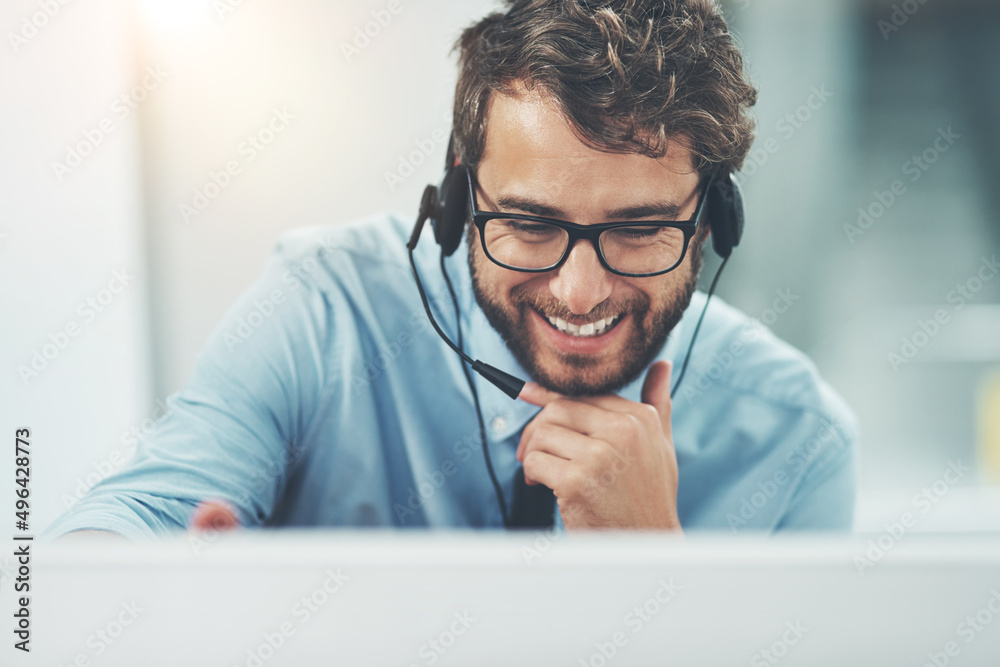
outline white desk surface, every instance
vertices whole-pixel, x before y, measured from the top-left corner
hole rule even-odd
[[[192,542],[187,536],[161,545],[133,545],[111,538],[33,544],[32,655],[12,650],[9,628],[13,604],[10,582],[4,582],[0,602],[7,642],[0,649],[3,665],[76,665],[270,667],[276,665],[633,665],[752,665],[867,666],[946,664],[967,667],[1000,665],[1000,535],[904,535],[881,557],[862,569],[873,536],[850,538],[739,538],[691,536],[683,540],[628,534],[553,537],[544,533],[519,534],[245,531]]]

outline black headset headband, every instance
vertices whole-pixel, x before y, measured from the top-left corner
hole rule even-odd
[[[468,167],[462,163],[457,164],[454,152],[454,136],[449,140],[444,177],[439,186],[428,185],[424,192],[420,214],[431,221],[435,239],[446,256],[452,255],[461,243],[468,217],[469,205],[466,183]],[[741,187],[733,174],[726,172],[713,179],[710,191],[706,194],[705,213],[710,227],[714,251],[722,258],[728,258],[741,239],[744,226],[744,207]]]

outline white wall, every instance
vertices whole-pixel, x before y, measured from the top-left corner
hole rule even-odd
[[[436,130],[446,132],[455,72],[449,50],[461,28],[493,7],[492,3],[401,0],[394,15],[385,2],[247,2],[220,16],[209,1],[196,0],[93,0],[54,5],[49,17],[36,1],[16,0],[0,7],[0,52],[0,280],[5,287],[0,293],[0,430],[31,427],[37,443],[32,464],[34,525],[39,531],[62,510],[67,498],[92,485],[114,455],[130,453],[122,434],[150,426],[162,400],[183,384],[207,335],[234,300],[257,277],[263,261],[280,233],[301,225],[344,221],[382,209],[413,210],[425,183],[439,180],[445,147],[440,143],[403,183],[390,189],[384,176]],[[231,159],[241,162],[241,173],[188,225],[178,209]],[[286,109],[295,119],[252,162],[238,150],[247,137],[266,126],[276,109]],[[61,180],[52,163],[65,160],[66,148],[88,140],[104,119],[112,131]],[[100,298],[116,270],[135,277],[99,314],[76,309],[88,298]],[[35,349],[53,357],[37,376],[21,379],[18,367],[30,368]],[[42,347],[74,321],[80,328],[62,349]],[[366,28],[376,35],[349,57],[342,48]],[[116,101],[142,83],[128,109]],[[10,457],[2,457],[3,478],[14,476]]]
[[[404,182],[391,190],[383,176],[435,130],[447,130],[455,67],[447,52],[461,28],[491,7],[491,3],[400,0],[400,11],[349,61],[342,48],[376,16],[385,20],[386,2],[247,2],[221,17],[203,0],[92,0],[68,3],[47,17],[36,1],[16,0],[0,7],[0,203],[0,433],[13,437],[14,429],[29,426],[34,434],[32,528],[40,532],[77,495],[131,451],[122,441],[126,431],[148,429],[168,394],[182,386],[207,335],[234,300],[256,277],[279,234],[300,225],[344,221],[382,209],[413,210],[425,182],[438,181],[445,148],[441,144]],[[177,208],[231,159],[241,161],[243,171],[188,225]],[[295,118],[252,162],[239,152],[240,143],[267,124],[277,107]],[[106,118],[112,131],[61,180],[52,163],[65,160],[66,148],[86,141]],[[35,350],[52,356],[38,374],[21,379],[19,366],[30,368]],[[118,294],[103,292],[117,270],[135,278]],[[74,322],[80,327],[62,349],[45,346]],[[99,314],[77,309],[83,301],[114,296]],[[0,456],[0,476],[13,479],[13,459]],[[116,100],[142,84],[128,110]]]
[[[257,277],[268,252],[282,232],[303,225],[341,222],[386,209],[415,212],[424,185],[440,180],[446,146],[441,142],[406,181],[390,189],[384,177],[421,142],[450,129],[450,111],[456,72],[450,50],[461,29],[495,6],[485,0],[399,0],[397,15],[387,11],[387,0],[370,0],[347,3],[306,0],[286,2],[247,1],[220,16],[208,4],[181,0],[177,7],[192,5],[182,21],[148,16],[143,28],[144,58],[170,72],[169,82],[144,110],[144,143],[153,289],[153,322],[157,396],[164,396],[182,385],[204,340],[239,294]],[[241,171],[202,212],[185,220],[179,204],[195,204],[194,190],[211,183],[211,174],[234,159]],[[296,118],[252,160],[238,149],[248,136],[264,128],[277,108],[286,109]],[[357,29],[378,33],[357,53],[345,54],[343,44],[354,46]]]
[[[143,257],[137,114],[116,113],[112,103],[133,88],[132,34],[127,3],[122,0],[93,0],[61,6],[51,18],[42,13],[36,1],[6,0],[0,6],[0,270],[0,438],[4,452],[0,459],[0,488],[9,489],[14,475],[13,449],[15,428],[29,427],[32,432],[31,491],[31,532],[37,534],[63,510],[62,495],[72,494],[115,448],[122,449],[121,435],[148,415],[151,385],[147,320],[148,275]],[[102,122],[112,131],[69,173],[57,174],[53,162],[65,162],[67,148],[96,138]],[[133,278],[127,286],[111,285],[121,293],[106,291],[115,271],[124,270]],[[87,299],[105,300],[100,313],[85,304]],[[31,368],[36,350],[41,355],[35,361],[38,375],[18,371]],[[24,28],[25,19],[42,25],[41,29]]]

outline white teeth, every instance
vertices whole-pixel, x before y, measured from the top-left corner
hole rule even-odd
[[[548,317],[549,322],[557,329],[570,335],[578,337],[590,337],[603,334],[618,318],[614,317],[605,318],[600,320],[582,325],[578,325],[568,322],[561,318]]]

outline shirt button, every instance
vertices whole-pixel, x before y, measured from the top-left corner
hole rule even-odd
[[[491,429],[495,432],[499,432],[504,430],[507,426],[507,422],[502,416],[498,416],[493,418],[490,425]]]

